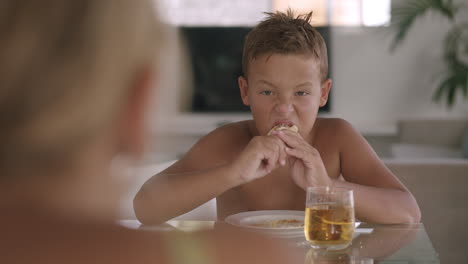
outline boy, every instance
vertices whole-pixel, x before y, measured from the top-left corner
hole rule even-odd
[[[286,13],[272,13],[247,35],[242,59],[244,76],[239,77],[238,82],[243,103],[251,108],[253,119],[226,125],[213,131],[196,143],[184,157],[167,169],[146,182],[135,198],[134,203],[136,215],[141,222],[148,224],[160,223],[186,212],[216,197],[218,218],[222,220],[229,215],[240,212],[254,210],[304,210],[306,189],[311,186],[336,186],[354,190],[356,217],[362,221],[384,223],[419,222],[421,213],[413,196],[384,165],[360,134],[345,121],[340,119],[317,118],[318,108],[326,104],[332,83],[328,77],[328,62],[326,45],[322,37],[310,24],[311,14],[295,17],[290,9]],[[298,132],[271,129],[278,126],[298,128]]]

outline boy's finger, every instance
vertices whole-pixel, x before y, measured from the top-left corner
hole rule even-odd
[[[275,165],[278,164],[279,151],[278,150],[279,147],[277,146],[271,146],[271,149],[270,147],[267,154],[267,158],[269,163],[272,167],[277,166]],[[274,168],[271,168],[271,169],[272,170]]]
[[[290,132],[291,134],[289,134],[288,134],[283,131],[278,131],[276,135],[282,140],[283,140],[285,144],[292,148],[297,148],[305,144],[304,140],[296,135],[291,135],[294,132]]]
[[[266,169],[267,173],[271,173],[274,169],[276,167],[277,159],[271,157],[267,159]]]
[[[303,153],[304,152],[297,149],[291,148],[286,147],[288,148],[285,148],[287,154],[297,158],[302,159],[304,155]]]
[[[287,160],[288,164],[289,167],[290,165],[290,167],[294,165],[294,162],[296,158],[292,156],[288,156]]]
[[[286,154],[285,149],[287,147],[286,145],[281,139],[277,138],[277,140],[278,146],[277,144],[278,164],[280,164],[282,166],[286,165],[286,159],[288,155]]]
[[[275,138],[274,142],[273,140],[272,143],[271,150],[273,151],[272,155],[277,159],[277,163],[281,165],[283,165],[285,164],[284,160],[287,155],[284,150],[285,146],[284,142],[280,139],[279,138]]]
[[[303,150],[288,148],[286,148],[286,153],[289,155],[299,159],[303,161],[305,165],[309,167],[313,165],[313,163],[310,159],[309,161],[309,156]]]
[[[286,165],[287,154],[285,150],[286,147],[282,147],[280,153],[279,159],[279,163],[283,166]]]

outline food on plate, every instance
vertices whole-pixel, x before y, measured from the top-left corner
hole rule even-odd
[[[297,133],[298,131],[298,127],[295,125],[279,124],[275,126],[268,132],[268,135],[270,135],[275,131],[285,130],[289,130]]]
[[[252,226],[258,227],[277,228],[297,227],[303,227],[304,225],[303,221],[298,220],[294,219],[281,219],[279,220],[270,220],[259,223],[252,224]]]

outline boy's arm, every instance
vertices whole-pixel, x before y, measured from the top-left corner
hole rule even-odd
[[[206,136],[194,145],[190,151],[180,160],[164,171],[154,176],[145,183],[134,199],[134,207],[137,218],[144,224],[158,224],[189,211],[232,188],[267,174],[277,166],[280,159],[284,159],[285,155],[281,156],[281,148],[285,145],[277,137],[257,137],[251,140],[240,135],[234,127],[219,128]]]
[[[364,138],[347,122],[343,120],[338,120],[335,129],[340,132],[338,138],[340,155],[341,171],[343,176],[346,181],[334,180],[333,186],[349,188],[354,190],[356,216],[363,221],[382,223],[402,223],[419,222],[421,217],[419,208],[414,197],[389,169],[387,168]]]
[[[228,168],[228,165],[220,165],[213,168],[184,173],[169,172],[178,167],[170,167],[169,171],[164,171],[154,176],[145,183],[139,191],[134,199],[134,209],[138,220],[144,224],[159,224],[185,213],[199,206],[224,192],[225,191],[240,184],[228,175],[233,171]]]
[[[187,212],[217,196],[240,183],[232,174],[232,170],[228,166],[230,162],[228,154],[217,148],[215,142],[222,149],[230,148],[226,142],[223,129],[218,129],[205,136],[192,147],[181,159],[165,170],[154,176],[144,183],[134,199],[134,207],[135,213],[139,221],[145,224],[160,224],[172,218]]]

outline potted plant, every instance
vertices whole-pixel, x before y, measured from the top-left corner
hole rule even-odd
[[[443,77],[439,80],[438,87],[433,96],[433,100],[439,102],[445,98],[445,103],[449,108],[453,107],[457,94],[461,92],[466,100],[468,92],[468,21],[459,21],[459,18],[462,13],[468,11],[468,5],[465,3],[459,3],[452,0],[406,0],[392,5],[391,12],[391,26],[396,32],[391,48],[393,52],[406,36],[413,23],[420,17],[424,15],[429,11],[434,11],[450,20],[451,28],[446,34],[444,42],[443,60],[446,65],[446,71]]]

